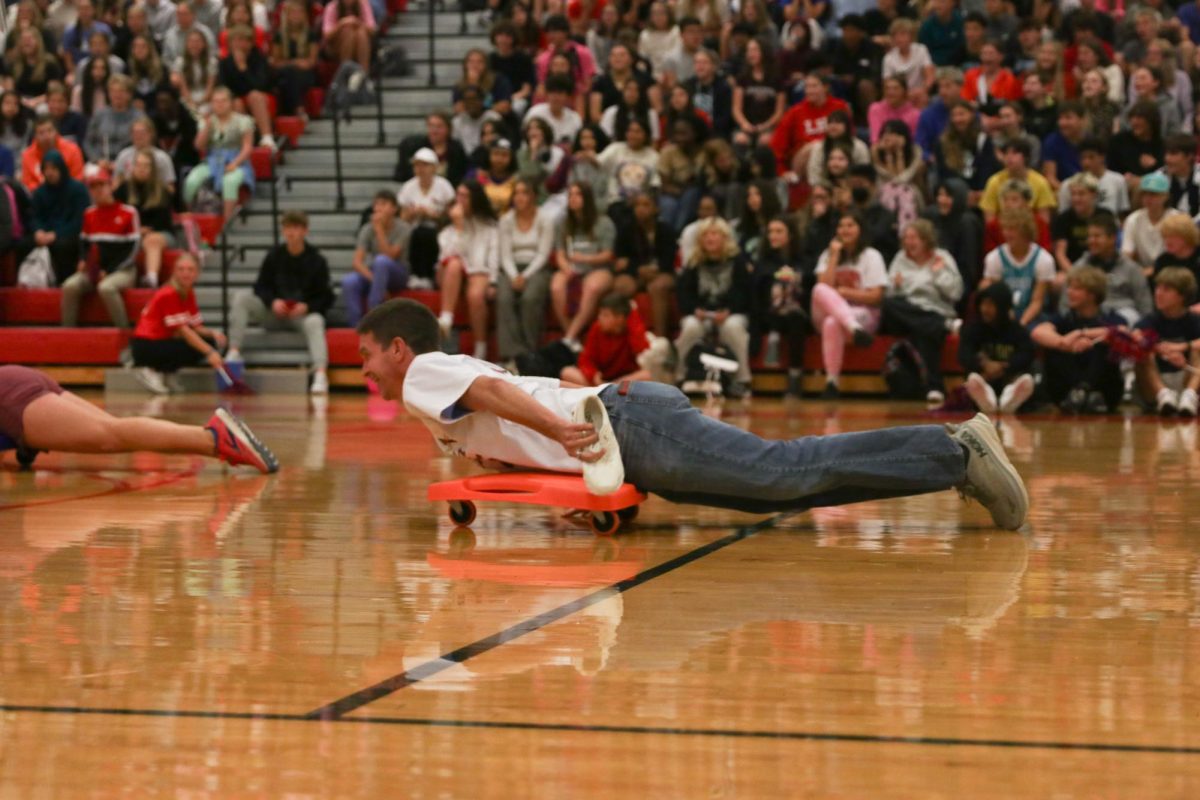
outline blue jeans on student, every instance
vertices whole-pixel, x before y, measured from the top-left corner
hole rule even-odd
[[[673,502],[713,506],[755,513],[800,510],[941,491],[959,485],[966,479],[965,449],[940,425],[911,426],[826,436],[812,436],[789,440],[768,440],[704,415],[674,386],[649,382],[633,382],[624,396],[614,384],[599,394],[607,410],[621,451],[628,482]]]
[[[352,271],[342,278],[342,290],[347,311],[347,320],[349,327],[355,327],[368,310],[372,309],[386,301],[388,292],[401,291],[407,287],[409,272],[407,265],[380,254],[374,256],[371,262],[372,279],[368,279],[356,271]],[[367,299],[364,307],[364,294]]]
[[[697,186],[689,186],[683,190],[679,196],[663,194],[659,198],[659,216],[660,220],[671,226],[677,236],[685,226],[695,219],[701,195],[701,189]]]

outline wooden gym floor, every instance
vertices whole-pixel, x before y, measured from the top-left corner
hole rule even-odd
[[[1033,497],[1031,521],[1020,534],[996,531],[984,511],[951,493],[764,518],[649,501],[632,531],[602,539],[547,510],[483,505],[472,532],[453,531],[443,509],[424,501],[426,483],[468,471],[436,455],[428,434],[386,402],[343,394],[314,409],[304,400],[253,398],[236,405],[281,457],[283,471],[269,479],[191,458],[43,456],[36,474],[16,473],[10,453],[0,469],[0,798],[105,797],[462,797],[1195,798],[1200,792],[1200,588],[1197,426],[1144,418],[1073,421],[1046,416],[1004,426],[1003,433]],[[914,405],[759,401],[724,408],[725,419],[768,435],[796,436],[929,421]],[[212,397],[161,402],[152,411],[180,420],[204,421]],[[112,401],[116,413],[136,413],[139,399]]]

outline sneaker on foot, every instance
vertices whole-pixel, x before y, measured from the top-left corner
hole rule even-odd
[[[732,381],[725,392],[725,396],[734,399],[750,398],[751,394],[751,388],[749,384],[739,381]]]
[[[327,395],[329,391],[329,386],[327,373],[323,371],[315,372],[310,387],[310,394],[315,395]]]
[[[789,370],[787,380],[787,387],[785,396],[800,399],[803,394],[803,377],[802,372]]]
[[[227,352],[223,359],[226,365],[239,364],[243,364],[244,360],[242,355],[239,350],[235,348],[231,348]]]
[[[598,436],[598,443],[587,449],[589,452],[599,449],[603,451],[602,457],[594,462],[583,462],[583,478],[590,493],[597,495],[607,495],[616,492],[624,482],[624,470],[618,444],[604,405],[597,395],[589,395],[574,408],[573,419],[575,423],[586,423],[592,425]]]
[[[863,328],[859,327],[854,329],[852,336],[854,346],[861,348],[865,348],[870,347],[874,340],[874,336]]]
[[[951,427],[951,436],[966,448],[967,454],[966,480],[958,488],[961,495],[975,499],[987,508],[996,526],[1009,530],[1016,530],[1024,523],[1029,504],[1028,494],[1022,479],[1010,461],[991,421],[985,414],[980,413],[967,422]]]
[[[825,400],[835,400],[840,398],[840,390],[837,384],[830,381],[826,385],[822,393],[821,398]]]
[[[582,344],[576,339],[565,337],[561,341],[572,353],[579,354],[582,350]]]
[[[1105,414],[1109,413],[1109,408],[1107,402],[1102,394],[1098,391],[1093,390],[1088,393],[1086,399],[1084,407],[1084,411],[1089,414]]]
[[[971,373],[965,383],[965,389],[968,395],[980,411],[989,414],[993,414],[997,412],[999,404],[994,390],[986,380],[978,373]]]
[[[999,406],[1000,412],[1006,414],[1014,414],[1029,400],[1035,389],[1035,383],[1033,377],[1028,374],[1023,374],[1005,387],[1001,394]]]
[[[943,392],[939,390],[929,390],[926,395],[926,403],[929,408],[937,408],[941,406],[945,403],[945,396]]]
[[[1088,388],[1084,386],[1077,386],[1069,391],[1067,395],[1060,404],[1060,410],[1066,414],[1079,414],[1086,406],[1088,394]]]
[[[253,466],[261,472],[269,474],[278,471],[277,459],[268,447],[257,439],[248,426],[225,409],[219,408],[204,427],[214,435],[217,456],[224,462],[234,466],[241,465]]]
[[[1179,409],[1179,399],[1174,391],[1167,388],[1163,388],[1157,393],[1156,400],[1157,413],[1163,417],[1170,417],[1176,415]]]
[[[770,368],[778,368],[780,365],[780,333],[772,331],[768,336],[763,362],[765,367]]]
[[[1195,390],[1189,388],[1182,391],[1179,395],[1178,412],[1181,417],[1191,418],[1196,416],[1200,400]]]
[[[169,394],[169,390],[165,382],[162,374],[148,367],[141,367],[133,370],[133,375],[142,386],[152,393],[158,395],[165,395]]]
[[[265,147],[274,152],[278,151],[278,146],[273,136],[269,134],[261,137],[260,142],[260,146]]]

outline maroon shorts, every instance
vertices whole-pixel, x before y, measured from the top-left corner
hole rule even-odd
[[[0,434],[13,440],[18,443],[23,443],[23,415],[28,405],[46,394],[61,394],[64,390],[56,381],[35,370],[21,366],[0,366]]]

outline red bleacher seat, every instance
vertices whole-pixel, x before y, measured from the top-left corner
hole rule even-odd
[[[250,157],[251,164],[256,180],[261,181],[270,180],[274,173],[273,164],[275,157],[275,152],[267,147],[261,146],[253,147]]]
[[[119,354],[126,345],[127,333],[115,328],[5,327],[0,335],[0,363],[35,365],[115,365],[119,363]]]
[[[325,90],[318,87],[310,90],[306,93],[304,103],[306,111],[310,119],[318,119],[322,116],[325,97]]]
[[[299,140],[306,128],[305,122],[303,118],[294,116],[280,116],[275,119],[274,123],[276,136],[285,138],[288,140],[290,147],[294,148],[298,146]]]
[[[61,289],[30,289],[2,288],[0,292],[0,323],[8,325],[58,325],[61,319]],[[97,294],[91,293],[84,298],[80,311],[80,323],[85,324],[110,324],[106,309]],[[151,289],[130,289],[123,292],[127,314],[130,320],[137,320],[155,292]],[[9,330],[5,329],[3,336],[7,337]]]

